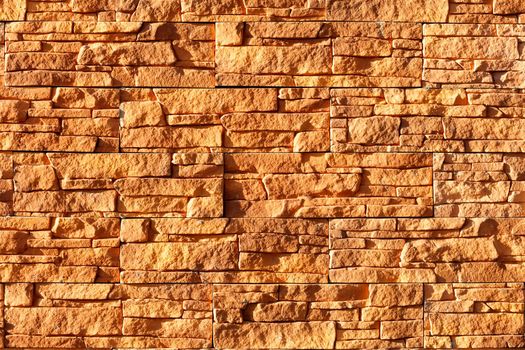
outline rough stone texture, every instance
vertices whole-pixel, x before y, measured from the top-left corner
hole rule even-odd
[[[123,151],[128,152],[159,150],[187,151],[258,152],[306,152],[327,151],[329,147],[329,89],[258,89],[248,88],[243,89],[154,89],[145,94],[144,90],[128,89],[123,93],[121,106],[123,126],[120,132],[120,146]],[[141,109],[147,109],[148,113],[141,112]]]
[[[214,69],[214,28],[212,24],[168,23],[163,22],[155,23],[131,22],[122,23],[104,22],[78,22],[74,21],[44,22],[11,22],[5,25],[7,47],[5,61],[6,65],[5,82],[8,86],[142,86],[215,87]],[[41,52],[46,46],[52,49]],[[39,50],[34,50],[34,45],[40,46]]]
[[[510,154],[492,153],[483,154],[435,153],[434,158],[434,214],[438,217],[523,217],[525,208],[524,204],[525,200],[523,193],[524,189],[523,164],[525,164],[525,158],[522,154],[508,153]]]
[[[0,220],[0,260],[1,282],[119,282],[119,242],[120,220],[116,218],[44,217],[6,217]],[[30,292],[18,284],[8,284],[7,290],[9,306],[26,306],[25,301],[30,297],[23,297]]]
[[[193,281],[212,283],[247,283],[251,282],[266,283],[291,282],[298,283],[316,283],[328,281],[328,220],[286,219],[228,219],[224,218],[212,219],[183,219],[161,218],[159,219],[123,219],[121,237],[125,238],[126,244],[121,245],[120,266],[123,271],[121,277],[124,282],[136,283],[140,281],[157,282],[178,282]],[[136,259],[140,255],[144,259]]]
[[[498,218],[467,218],[448,217],[415,219],[406,218],[390,219],[350,219],[330,220],[330,281],[339,282],[366,282],[370,283],[387,282],[488,282],[523,281],[525,277],[525,270],[521,261],[525,252],[525,243],[522,228],[525,224],[524,219]]]
[[[503,283],[499,284],[473,284],[455,283],[453,284],[431,284],[425,285],[425,344],[427,348],[461,348],[465,349],[488,348],[523,348],[525,344],[523,336],[525,325],[523,314],[524,306],[524,292],[522,284]]]
[[[323,1],[291,0],[273,1],[237,0],[153,0],[109,1],[77,0],[73,1],[59,0],[53,1],[53,5],[40,2],[24,1],[4,0],[1,20],[55,21],[59,20],[128,22],[133,21],[204,22],[269,21],[309,21],[313,20],[390,21],[414,22],[485,23],[523,23],[522,18],[525,13],[525,5],[519,0],[399,0],[380,1],[376,0],[329,0]]]
[[[160,285],[156,284],[72,284],[56,283],[52,284],[28,283],[27,287],[32,289],[36,298],[24,305],[16,305],[7,302],[10,294],[6,294],[4,314],[6,326],[5,345],[9,348],[147,348],[211,348],[212,310],[211,287],[203,285],[189,284]],[[8,283],[5,291],[9,291],[13,285]]]
[[[431,86],[480,87],[497,87],[524,88],[523,77],[524,64],[519,42],[519,37],[524,34],[522,25],[497,24],[425,24],[423,31],[424,68],[423,75],[423,80]]]
[[[289,285],[216,285],[213,292],[214,306],[214,341],[217,348],[239,348],[262,349],[272,348],[289,349],[342,349],[357,348],[366,349],[389,348],[421,348],[423,344],[423,285],[419,284],[391,285],[375,284]],[[398,297],[401,292],[408,297],[403,300]]]
[[[525,349],[525,2],[521,0],[0,0],[0,349],[406,349]]]
[[[421,26],[413,24],[375,23],[362,22],[352,23],[334,22],[286,23],[274,24],[263,22],[246,22],[240,34],[225,31],[220,33],[234,37],[241,34],[240,40],[218,41],[215,55],[216,61],[217,85],[222,86],[331,86],[337,87],[352,86],[420,86],[422,66]],[[289,40],[296,44],[289,46],[283,45]]]
[[[417,217],[430,216],[432,212],[432,197],[431,188],[432,176],[431,165],[432,161],[428,154],[399,153],[323,154],[316,153],[242,154],[225,154],[225,215],[232,217],[302,217],[311,218],[334,217],[365,217],[400,216]]]
[[[331,151],[336,152],[382,152],[387,151],[420,152],[513,152],[525,150],[524,134],[523,103],[525,96],[521,91],[502,89],[482,89],[444,88],[441,89],[331,89]]]
[[[223,183],[222,168],[222,154],[196,153],[187,154],[153,153],[18,153],[14,154],[2,154],[6,166],[5,181],[5,194],[1,196],[0,209],[6,214],[21,216],[35,215],[44,216],[50,215],[101,216],[115,217],[122,216],[132,217],[151,216],[195,217],[220,217],[222,213]],[[9,183],[11,178],[15,185]]]

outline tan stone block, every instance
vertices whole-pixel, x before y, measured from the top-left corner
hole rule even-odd
[[[175,21],[179,20],[180,16],[180,3],[166,0],[139,0],[130,18],[131,21],[146,21],[150,22],[157,21]]]
[[[137,42],[135,43],[96,43],[85,45],[80,49],[76,63],[83,65],[166,65],[171,65],[177,61],[170,44],[166,42],[155,42],[147,43]]]
[[[46,299],[79,300],[108,300],[113,287],[111,284],[81,284],[83,283],[67,284],[51,283],[49,284],[40,284],[36,285],[36,293],[40,296]]]
[[[524,13],[525,11],[525,4],[522,2],[518,0],[495,0],[494,3],[494,13],[497,14],[502,14],[506,15],[511,14]]]
[[[257,322],[300,321],[306,320],[307,310],[307,303],[301,302],[298,303],[294,302],[286,302],[278,302],[265,304],[261,303],[256,304],[251,313],[253,320]]]
[[[119,100],[119,89],[74,88],[57,87],[53,96],[53,101],[56,106],[62,108],[118,108]]]
[[[238,46],[242,45],[243,40],[244,24],[242,21],[237,23],[233,22],[216,22],[216,41],[217,45],[224,46]]]
[[[0,252],[3,254],[22,254],[26,250],[27,246],[27,241],[29,237],[29,233],[25,231],[9,231],[0,231]]]
[[[248,46],[238,47],[222,47],[218,46],[216,52],[216,68],[218,73],[238,73],[261,74],[289,74],[300,75],[327,74],[331,73],[331,52],[330,47],[325,46],[313,47],[274,47],[266,46],[252,47]]]
[[[369,118],[352,118],[348,120],[349,141],[353,143],[370,144],[399,144],[399,130],[401,122],[400,118],[382,117],[371,117]]]
[[[487,203],[506,202],[509,195],[510,182],[506,181],[496,182],[491,183],[475,182],[442,181],[441,181],[437,181],[434,186],[435,192],[435,204],[450,203],[486,202]]]
[[[121,266],[123,269],[136,270],[185,270],[191,269],[196,270],[230,270],[237,269],[237,263],[238,259],[236,243],[218,240],[217,241],[194,243],[150,243],[128,244],[121,247],[120,256]],[[144,258],[138,260],[135,258],[140,255]]]
[[[370,286],[370,294],[368,304],[372,306],[397,306],[420,305],[422,304],[423,296],[423,290],[422,285],[417,284],[407,285],[400,284],[394,285],[378,285],[374,284]]]
[[[240,325],[228,324],[219,324],[214,327],[214,336],[217,346],[224,348],[234,348],[239,344],[252,349],[279,348],[284,349],[320,349],[333,348],[336,336],[335,324],[332,322],[294,322],[292,323],[245,323]],[[305,338],[305,334],[310,335]]]
[[[343,38],[336,38],[333,43],[334,51],[334,55],[361,57],[384,57],[392,55],[392,45],[389,40],[370,38],[349,38],[345,37]]]
[[[171,160],[169,154],[154,154],[150,153],[148,154],[49,154],[48,156],[52,165],[57,171],[60,178],[78,179],[97,178],[116,178],[146,176],[169,176],[171,172]]]
[[[515,38],[507,37],[454,37],[447,38],[437,37],[425,37],[424,42],[425,58],[439,58],[443,59],[447,58],[454,59],[462,58],[475,59],[517,59],[519,56],[517,42]]]
[[[94,308],[56,307],[33,307],[31,308],[10,308],[5,311],[5,315],[6,321],[12,325],[11,334],[26,334],[50,336],[53,335],[67,335],[71,334],[92,336],[116,335],[120,334],[121,320],[121,314],[119,308],[101,307]]]
[[[0,122],[5,123],[21,123],[25,121],[27,117],[27,112],[29,108],[30,104],[28,102],[19,100],[11,101],[13,100],[4,100],[0,102]]]
[[[34,286],[30,283],[13,283],[11,284],[6,284],[5,289],[4,304],[11,307],[26,306],[32,306],[33,302],[33,290]]]
[[[145,127],[133,129],[125,129],[121,130],[121,147],[156,148],[160,147],[167,148],[185,148],[208,147],[220,147],[222,144],[222,127],[218,126],[206,126],[197,128],[183,127],[176,128],[174,127]]]
[[[15,190],[21,192],[54,190],[58,190],[58,181],[53,167],[44,165],[38,166],[20,166],[16,167],[14,176]]]
[[[183,306],[180,301],[160,300],[152,300],[147,299],[143,300],[125,300],[122,304],[123,317],[153,318],[181,318],[183,313]]]
[[[247,88],[245,89],[155,89],[154,92],[157,98],[170,114],[199,113],[205,114],[210,113],[220,114],[238,112],[273,111],[277,111],[277,91],[274,89],[261,89]]]
[[[263,183],[268,193],[269,199],[296,198],[306,196],[328,196],[341,197],[353,195],[358,190],[360,182],[360,174],[354,174],[290,174],[288,175],[266,175],[263,179]]]
[[[412,320],[408,321],[381,321],[381,339],[394,339],[411,338],[420,337],[423,332],[423,320]]]
[[[102,238],[119,237],[119,233],[120,227],[118,218],[87,218],[65,217],[59,217],[54,220],[54,223],[51,229],[54,237],[61,238]]]
[[[0,20],[5,21],[12,21],[23,20],[26,12],[26,6],[27,6],[25,2],[20,3],[19,1],[15,0],[5,0],[2,4],[0,10]]]
[[[495,241],[489,238],[470,239],[456,238],[451,239],[435,240],[416,240],[406,243],[401,254],[401,263],[418,262],[458,262],[458,263],[470,261],[494,261],[498,259],[499,255],[498,251],[495,245]]]
[[[123,127],[130,128],[148,126],[160,126],[165,124],[165,118],[162,110],[162,106],[157,102],[149,101],[134,101],[122,103],[120,107],[122,114]]]
[[[345,1],[341,0],[329,0],[327,6],[327,17],[331,20],[377,21],[398,21],[421,22],[444,22],[447,18],[449,6],[447,0],[433,0],[429,1],[421,0],[412,0],[406,1],[398,0],[386,2],[379,0],[368,1],[364,3],[358,0]]]
[[[120,240],[125,243],[136,242],[147,242],[148,238],[148,233],[150,225],[149,220],[141,219],[136,219],[132,220],[122,220],[120,232]]]
[[[430,333],[433,335],[493,335],[516,334],[522,334],[524,327],[523,316],[519,314],[505,314],[493,313],[481,314],[429,314]]]
[[[124,318],[122,331],[124,335],[165,337],[180,338],[188,338],[197,337],[211,340],[211,327],[212,329],[211,319],[160,319],[134,318]]]

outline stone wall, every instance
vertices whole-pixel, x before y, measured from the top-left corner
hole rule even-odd
[[[488,349],[525,348],[525,0],[0,0],[0,253],[0,349]]]

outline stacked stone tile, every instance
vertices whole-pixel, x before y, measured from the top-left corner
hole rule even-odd
[[[0,72],[0,349],[486,349],[525,348],[525,1],[515,0],[0,0],[0,43],[3,68]]]

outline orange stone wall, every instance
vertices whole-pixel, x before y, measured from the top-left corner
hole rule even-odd
[[[3,67],[0,71],[0,348],[18,349],[525,349],[525,0],[0,0],[0,45]]]

